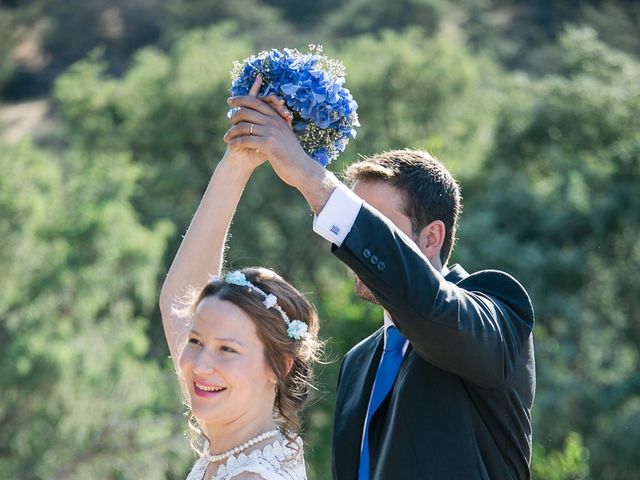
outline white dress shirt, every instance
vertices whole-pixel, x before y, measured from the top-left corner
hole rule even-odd
[[[319,214],[314,217],[313,230],[325,239],[339,247],[342,243],[351,229],[363,203],[362,199],[343,184],[339,183],[332,193],[327,202]]]

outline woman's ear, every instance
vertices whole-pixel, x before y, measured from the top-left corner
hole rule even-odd
[[[292,369],[294,362],[293,358],[286,356],[284,362],[285,360],[285,375],[289,375]],[[275,372],[271,371],[269,375],[270,376],[269,381],[274,385],[278,384],[277,383],[277,376]]]
[[[289,357],[287,357],[286,362],[286,371],[287,375],[291,372],[294,362],[293,358]]]
[[[435,220],[423,228],[420,233],[418,239],[418,245],[421,251],[430,261],[433,266],[437,268],[441,268],[440,254],[446,233],[446,228],[444,224],[441,220]]]

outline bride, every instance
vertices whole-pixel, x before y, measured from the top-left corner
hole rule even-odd
[[[191,445],[198,457],[187,480],[229,480],[233,479],[298,480],[307,479],[298,415],[310,392],[311,368],[318,351],[318,318],[314,308],[303,295],[273,271],[265,268],[247,268],[222,275],[223,256],[228,228],[244,188],[254,169],[266,160],[256,151],[235,151],[230,146],[216,168],[199,206],[172,264],[161,291],[160,306],[166,337],[190,413]],[[287,122],[291,117],[281,101],[274,97],[265,97]],[[256,95],[260,85],[259,77],[249,94]]]

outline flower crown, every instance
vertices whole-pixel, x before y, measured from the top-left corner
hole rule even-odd
[[[294,340],[299,340],[308,336],[308,326],[305,322],[296,319],[290,320],[286,312],[280,306],[277,302],[278,298],[272,293],[267,293],[249,281],[244,273],[237,271],[226,273],[223,280],[228,284],[247,287],[251,291],[255,291],[260,294],[263,298],[262,302],[266,309],[273,309],[277,310],[287,325],[287,335]],[[220,277],[216,275],[212,275],[209,281],[219,281]]]

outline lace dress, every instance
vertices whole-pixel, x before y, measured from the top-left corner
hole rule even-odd
[[[307,480],[302,442],[299,437],[295,440],[299,448],[297,452],[286,445],[286,441],[282,442],[278,440],[260,449],[253,450],[247,454],[241,453],[236,456],[230,456],[225,463],[220,465],[212,480],[231,480],[241,473],[255,473],[265,480]],[[202,457],[197,460],[189,474],[186,480],[203,480],[208,464],[206,458]]]

